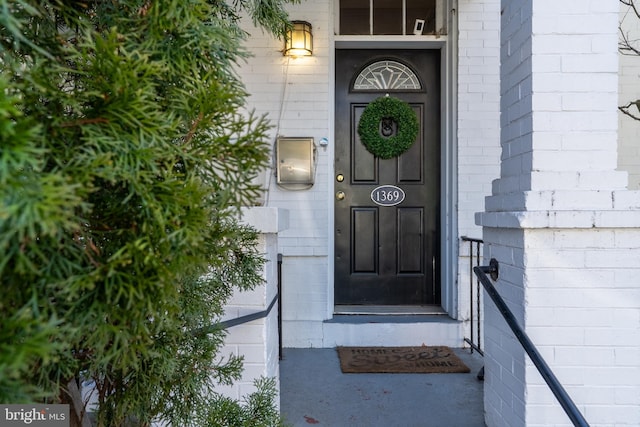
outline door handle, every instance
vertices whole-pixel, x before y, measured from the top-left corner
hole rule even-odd
[[[346,196],[344,192],[343,191],[340,191],[336,192],[336,199],[340,201],[345,199]]]

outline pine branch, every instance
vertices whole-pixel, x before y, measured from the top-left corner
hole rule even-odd
[[[92,118],[90,119],[80,119],[70,122],[65,122],[60,124],[60,127],[64,128],[69,127],[77,127],[86,125],[91,124],[105,124],[110,123],[110,120],[103,118]]]

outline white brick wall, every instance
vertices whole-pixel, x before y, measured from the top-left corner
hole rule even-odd
[[[640,292],[638,285],[640,246],[637,239],[640,227],[640,210],[635,209],[638,193],[625,192],[626,174],[616,171],[617,79],[616,35],[619,2],[612,0],[596,2],[547,0],[532,2],[515,0],[503,2],[502,126],[503,160],[500,179],[493,184],[494,196],[487,199],[487,212],[476,217],[484,227],[486,259],[494,257],[500,262],[500,277],[495,286],[592,426],[640,426]],[[571,425],[568,419],[491,302],[486,304],[486,366],[485,405],[488,426],[523,426]]]
[[[559,379],[592,425],[637,425],[640,421],[640,373],[638,367],[640,356],[640,290],[637,286],[639,250],[637,241],[630,245],[618,244],[616,240],[622,236],[640,237],[639,229],[587,229],[559,230],[548,229],[526,232],[525,239],[530,264],[527,269],[526,303],[536,310],[527,309],[525,321],[528,333]],[[564,416],[555,416],[557,405],[540,377],[532,366],[528,366],[528,399],[531,403],[527,417],[528,425],[549,425],[550,420],[559,420]],[[632,271],[636,278],[625,276]],[[551,251],[549,241],[553,243]]]
[[[499,122],[499,34],[500,0],[460,0],[458,4],[458,113],[457,133],[458,163],[458,220],[459,234],[474,237],[481,237],[481,230],[474,224],[473,214],[482,209],[484,197],[491,193],[491,181],[499,176],[500,145]],[[466,305],[461,303],[463,311]],[[468,283],[467,279],[460,283]]]
[[[279,235],[280,250],[284,255],[283,299],[284,334],[285,346],[315,346],[322,342],[321,322],[331,316],[333,293],[329,258],[332,241],[330,223],[333,196],[331,192],[333,153],[331,137],[333,132],[331,117],[333,108],[333,53],[330,49],[333,19],[331,12],[334,3],[330,0],[322,0],[290,6],[290,19],[304,19],[312,23],[314,38],[314,55],[309,58],[288,59],[281,56],[281,42],[273,40],[249,26],[247,30],[253,35],[248,45],[254,56],[238,69],[250,95],[249,104],[274,121],[273,136],[313,136],[317,142],[324,137],[329,138],[329,149],[319,148],[316,183],[311,190],[292,192],[278,188],[270,172],[266,205],[287,209],[290,213],[290,228]],[[459,33],[451,36],[459,38],[459,66],[457,72],[457,133],[449,143],[457,145],[457,217],[459,235],[480,236],[480,230],[473,222],[473,214],[482,209],[483,199],[491,191],[491,181],[498,176],[500,151],[499,140],[499,0],[462,0],[458,8]],[[459,310],[466,310],[467,289],[463,288],[457,302]]]
[[[321,321],[326,319],[327,287],[328,282],[326,261],[318,257],[287,257],[283,265],[283,307],[287,308],[283,315],[283,321]]]
[[[457,41],[456,34],[451,33],[453,43],[458,44],[457,97],[457,137],[453,144],[457,143],[457,208],[458,236],[482,238],[482,229],[474,224],[474,214],[482,209],[485,197],[491,194],[492,181],[499,176],[500,142],[500,99],[499,95],[500,29],[500,0],[460,0],[458,4]],[[473,285],[476,296],[475,281],[470,277],[469,264],[469,243],[460,241],[458,249],[457,275],[458,291],[458,319],[469,320],[471,316],[471,299],[469,287]],[[467,321],[464,327],[464,337],[470,338],[473,332],[475,342],[478,343],[477,330]]]
[[[321,138],[330,138],[332,134],[330,118],[331,98],[330,65],[332,54],[329,50],[330,0],[323,0],[288,6],[291,20],[306,20],[312,24],[314,51],[311,57],[287,58],[282,55],[283,42],[275,40],[247,24],[247,29],[251,35],[248,46],[253,55],[238,71],[249,93],[249,105],[261,113],[266,113],[274,125],[272,136],[274,142],[277,135],[288,137],[313,137],[317,146]],[[305,321],[320,322],[328,317],[328,302],[329,282],[327,277],[328,265],[330,204],[328,203],[329,191],[329,172],[332,161],[332,149],[318,147],[315,184],[311,189],[299,191],[289,191],[276,186],[274,170],[269,172],[266,201],[268,206],[283,208],[289,212],[289,228],[279,234],[279,249],[284,256],[283,269],[283,337],[285,346],[296,346],[297,334],[287,325],[292,321]],[[302,339],[313,340],[305,331]]]
[[[640,271],[637,261],[640,257],[640,222],[636,213],[636,228],[507,229],[485,228],[486,256],[500,259],[500,276],[496,287],[569,394],[592,426],[631,426],[640,424],[640,289],[637,285]],[[486,371],[485,405],[487,425],[528,426],[571,425],[536,369],[528,359],[492,303],[487,303],[485,330]]]
[[[231,354],[244,357],[244,368],[241,378],[229,386],[218,386],[215,391],[238,400],[255,390],[254,381],[260,377],[275,378],[279,389],[279,367],[278,308],[277,303],[266,317],[228,328],[223,348],[219,353],[219,357],[227,357]],[[278,250],[277,233],[287,227],[287,215],[273,208],[257,207],[243,210],[243,222],[255,228],[260,232],[257,250],[267,259],[261,274],[265,283],[250,291],[236,291],[227,303],[223,320],[228,320],[266,310],[277,293],[277,258]]]
[[[552,178],[559,172],[587,170],[592,171],[602,171],[601,180],[615,179],[613,171],[616,167],[617,123],[617,74],[618,68],[617,35],[608,29],[617,27],[619,5],[614,1],[603,1],[596,5],[578,0],[564,1],[560,7],[557,2],[548,1],[536,2],[532,21],[533,41],[531,46],[533,55],[532,68],[535,75],[532,86],[534,103],[533,122],[533,153],[530,165],[523,165],[526,173],[532,169]],[[548,186],[542,186],[544,181],[538,180],[538,186],[531,189],[550,189],[575,188],[576,181],[560,181],[551,179]],[[539,95],[560,98],[560,109],[555,106],[537,105],[535,101]],[[584,146],[580,139],[598,133],[597,144]],[[551,146],[546,142],[550,139],[555,143]],[[566,139],[566,134],[571,134],[571,139]]]
[[[503,12],[501,104],[502,108],[502,159],[501,178],[493,183],[493,196],[487,199],[487,209],[492,210],[532,210],[537,197],[515,192],[531,190],[552,191],[557,209],[563,203],[569,208],[579,207],[576,203],[595,205],[600,195],[603,208],[608,203],[606,194],[584,193],[570,200],[560,201],[564,194],[560,190],[580,189],[585,191],[624,189],[627,183],[626,173],[615,171],[617,163],[617,70],[617,35],[604,33],[603,28],[616,26],[618,5],[603,1],[591,6],[581,1],[568,1],[559,9],[555,2],[542,1],[535,4],[535,12],[532,17],[530,2],[512,1]],[[591,32],[588,23],[595,19],[588,13],[598,14],[599,27]]]

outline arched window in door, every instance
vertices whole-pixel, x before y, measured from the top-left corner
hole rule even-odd
[[[402,91],[422,91],[422,86],[418,77],[409,67],[397,61],[391,60],[381,60],[373,63],[364,68],[356,77],[353,84],[353,91],[391,91],[395,90]]]

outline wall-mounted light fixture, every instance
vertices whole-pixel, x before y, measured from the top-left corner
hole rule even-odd
[[[311,24],[305,21],[292,21],[290,30],[287,32],[283,54],[286,56],[308,56],[312,55],[313,49],[313,38],[311,28],[312,30]]]

